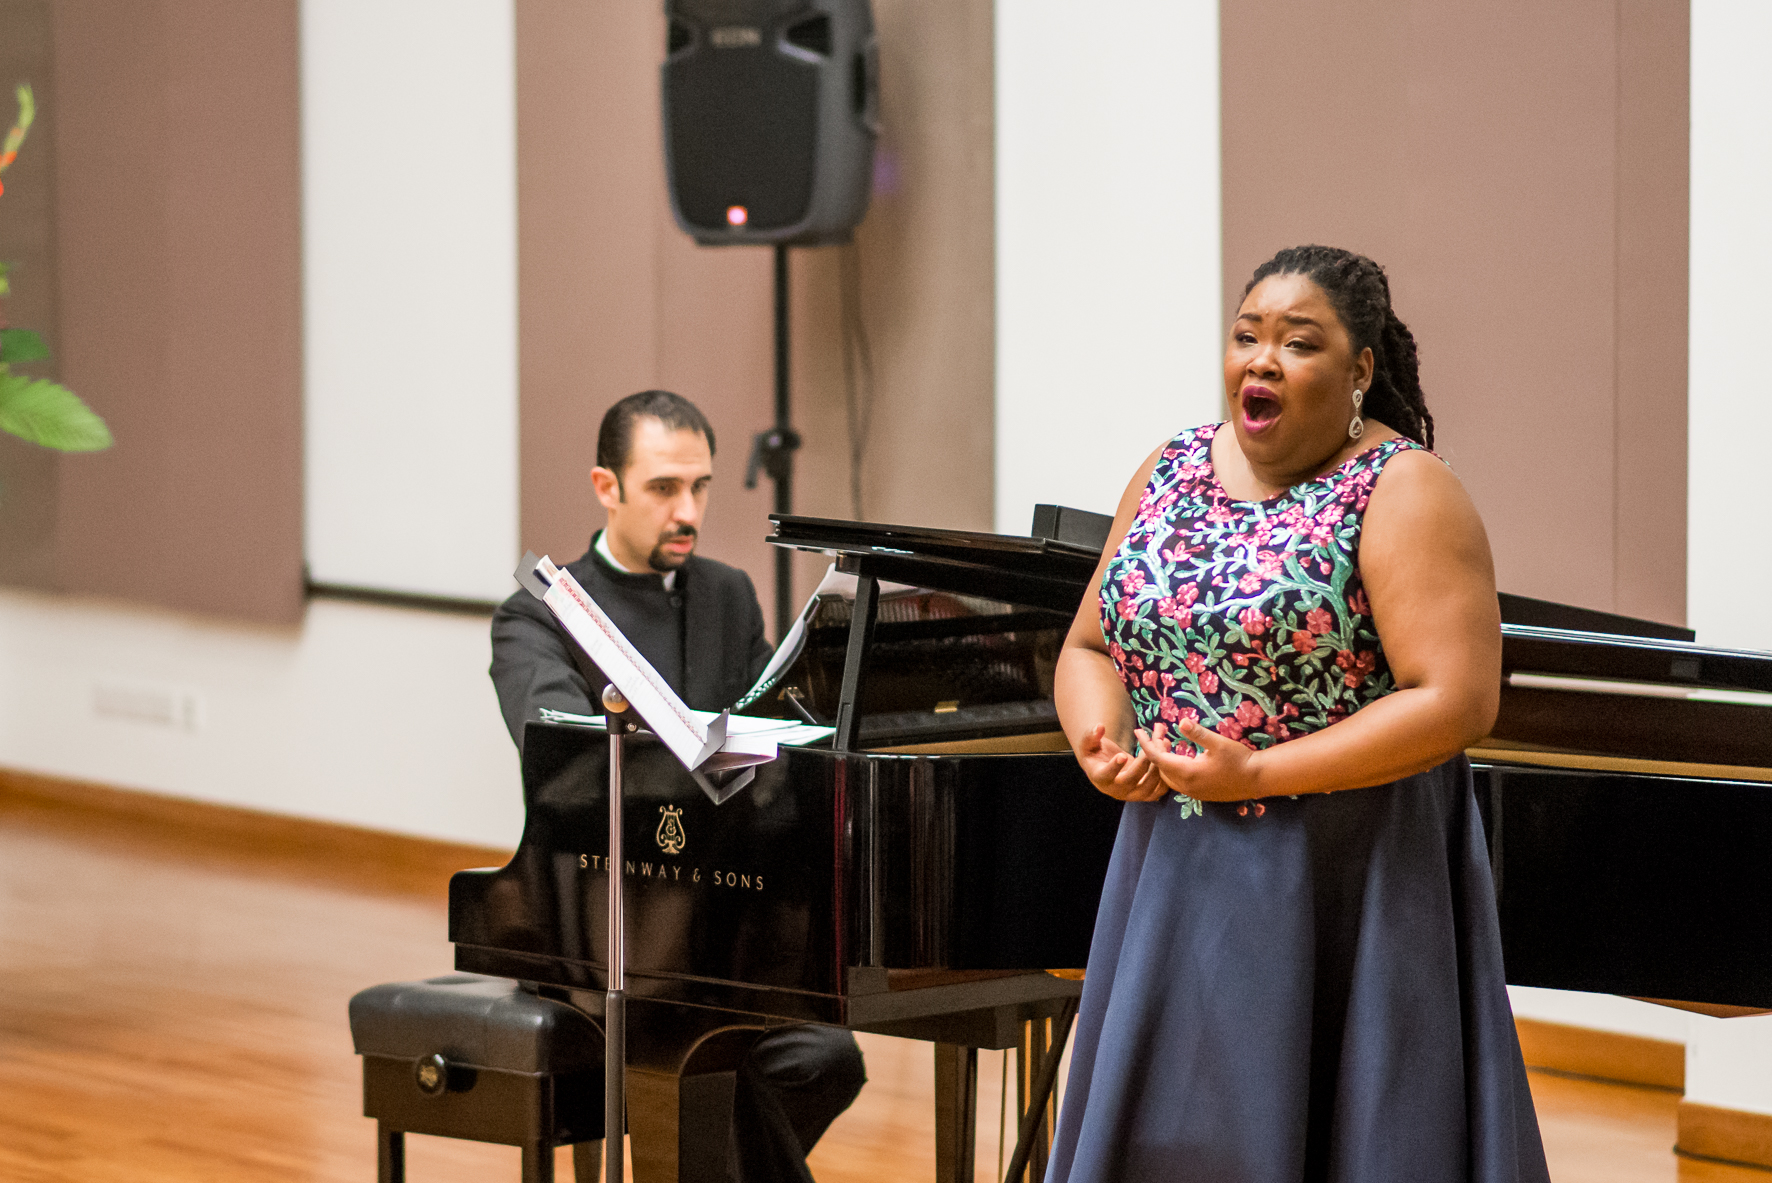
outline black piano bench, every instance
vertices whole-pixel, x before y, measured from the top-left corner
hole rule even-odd
[[[378,1122],[379,1183],[404,1183],[404,1134],[415,1133],[521,1146],[523,1183],[552,1183],[554,1147],[574,1143],[575,1183],[597,1183],[601,1173],[604,1102],[603,1038],[599,1029],[580,1011],[505,979],[466,974],[374,986],[355,995],[348,1004],[353,1043],[363,1062],[364,1113]]]

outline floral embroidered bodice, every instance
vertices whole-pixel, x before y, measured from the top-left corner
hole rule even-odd
[[[1402,436],[1365,450],[1327,474],[1262,501],[1234,501],[1218,481],[1211,458],[1212,440],[1222,424],[1184,430],[1163,450],[1126,536],[1108,567],[1101,589],[1102,630],[1141,727],[1188,718],[1257,750],[1324,728],[1396,688],[1367,604],[1357,562],[1364,511],[1379,474],[1392,455],[1422,446]]]

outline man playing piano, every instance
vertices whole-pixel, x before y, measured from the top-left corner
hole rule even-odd
[[[585,555],[567,568],[691,708],[716,711],[731,706],[759,676],[771,653],[753,586],[745,572],[693,553],[711,487],[714,433],[699,409],[678,395],[654,390],[631,395],[612,406],[602,421],[591,480],[608,519]],[[862,1057],[851,1033],[840,1028],[802,1025],[774,1029],[759,1039],[740,1071],[731,1156],[739,1183],[811,1179],[803,1158],[866,1081]],[[520,590],[493,615],[491,673],[507,728],[521,749],[526,722],[539,719],[542,707],[579,714],[600,713],[599,696],[606,681],[533,596]]]

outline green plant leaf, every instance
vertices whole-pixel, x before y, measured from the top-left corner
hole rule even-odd
[[[45,359],[51,355],[37,333],[27,329],[6,328],[0,330],[0,364],[16,364]]]
[[[0,378],[0,428],[33,443],[64,452],[96,451],[110,447],[114,440],[104,421],[70,390],[56,383],[4,373]]]

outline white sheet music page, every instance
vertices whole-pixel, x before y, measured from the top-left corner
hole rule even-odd
[[[765,735],[728,735],[727,714],[711,716],[691,710],[633,645],[569,572],[557,567],[547,557],[526,556],[517,579],[539,597],[600,670],[614,683],[649,729],[692,771],[718,773],[765,763],[777,757],[777,745]]]

